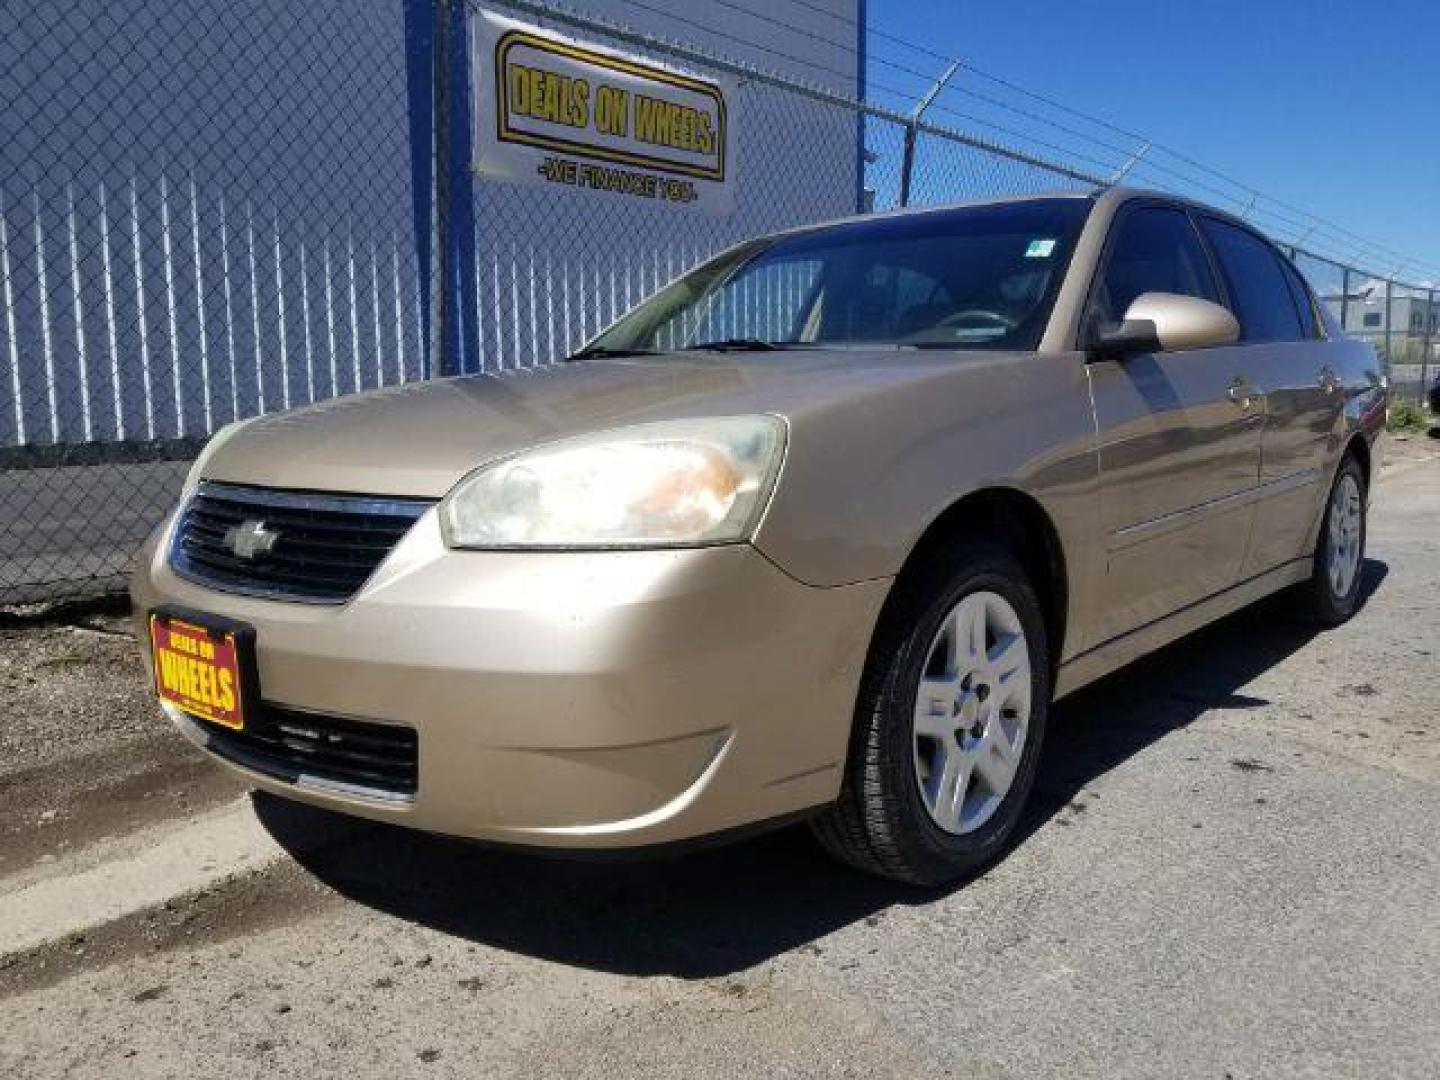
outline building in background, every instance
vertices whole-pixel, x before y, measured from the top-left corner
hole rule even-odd
[[[1440,291],[1429,293],[1398,287],[1390,288],[1388,303],[1386,285],[1380,281],[1368,281],[1346,293],[1341,288],[1322,293],[1322,301],[1350,333],[1364,337],[1385,352],[1387,359],[1401,363],[1422,363],[1427,349],[1432,360],[1440,349]]]
[[[721,218],[592,192],[559,192],[479,179],[471,173],[465,0],[246,0],[126,0],[122,4],[26,5],[0,42],[7,137],[0,151],[0,353],[0,450],[11,463],[76,459],[77,448],[129,446],[178,455],[230,420],[437,374],[527,365],[554,358],[675,273],[721,247],[758,232],[855,211],[858,200],[860,125],[856,112],[736,79],[736,204]],[[662,7],[619,0],[588,0],[565,9],[852,98],[863,96],[863,11],[860,0],[768,0],[763,20],[718,0],[670,0]],[[494,10],[704,76],[703,66],[615,36],[537,18],[532,7],[494,4]]]
[[[1440,291],[1432,297],[1399,289],[1392,290],[1387,314],[1386,290],[1384,282],[1368,282],[1359,289],[1346,294],[1335,292],[1324,297],[1324,301],[1339,320],[1343,312],[1348,327],[1363,334],[1382,334],[1388,331],[1399,334],[1423,334],[1427,328],[1433,333],[1440,329]]]

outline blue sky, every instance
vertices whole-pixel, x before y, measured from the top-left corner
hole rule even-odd
[[[1378,243],[1413,255],[1433,268],[1440,267],[1440,1],[1354,2],[1287,0],[1219,0],[1190,4],[1130,0],[1100,3],[1077,0],[867,0],[869,26],[965,59],[996,75],[1174,148],[1233,177]],[[926,71],[943,65],[872,35],[870,52]],[[872,62],[871,81],[908,89],[919,80]],[[1075,140],[1015,116],[1005,122],[1058,139]],[[963,70],[946,102],[963,109],[966,76]],[[872,88],[871,99],[893,103],[894,96]],[[992,94],[997,89],[977,80],[974,86]],[[1118,135],[1099,131],[1101,138],[1123,142]],[[936,119],[963,126],[954,116]]]

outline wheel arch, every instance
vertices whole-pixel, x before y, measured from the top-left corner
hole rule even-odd
[[[1313,512],[1312,522],[1305,543],[1304,551],[1314,553],[1318,550],[1327,507],[1337,479],[1347,460],[1354,458],[1361,471],[1365,497],[1367,505],[1373,490],[1373,448],[1364,431],[1353,431],[1345,438],[1340,450],[1329,467],[1329,473],[1321,472],[1318,500]]]
[[[1040,600],[1050,647],[1051,667],[1056,666],[1063,650],[1069,611],[1070,580],[1063,544],[1051,516],[1035,497],[1019,489],[1005,486],[992,486],[975,490],[952,502],[931,521],[911,549],[897,577],[897,582],[963,540],[985,539],[998,542],[1018,558]]]
[[[1347,456],[1354,456],[1361,468],[1368,495],[1372,482],[1372,449],[1369,441],[1363,432],[1354,432],[1348,440],[1337,464],[1337,471]]]

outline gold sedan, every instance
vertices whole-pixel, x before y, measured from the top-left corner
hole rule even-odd
[[[147,545],[132,587],[136,610],[147,616],[156,692],[179,730],[262,789],[365,817],[484,840],[572,849],[662,845],[806,816],[826,848],[862,869],[917,883],[954,880],[1004,849],[1031,789],[1052,700],[1208,622],[1281,588],[1324,623],[1347,618],[1360,599],[1366,510],[1387,392],[1373,351],[1345,337],[1283,254],[1239,220],[1184,200],[1119,189],[874,216],[789,232],[740,245],[665,287],[565,362],[367,393],[223,428],[195,464],[178,508]]]

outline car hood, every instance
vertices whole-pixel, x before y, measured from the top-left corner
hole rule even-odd
[[[1006,362],[1003,353],[837,349],[745,354],[675,353],[657,357],[588,360],[508,372],[441,379],[358,394],[251,421],[214,448],[201,470],[205,479],[285,488],[405,496],[440,497],[467,472],[490,460],[563,437],[653,420],[769,412],[792,420],[834,402],[953,372],[958,365],[990,367]]]

